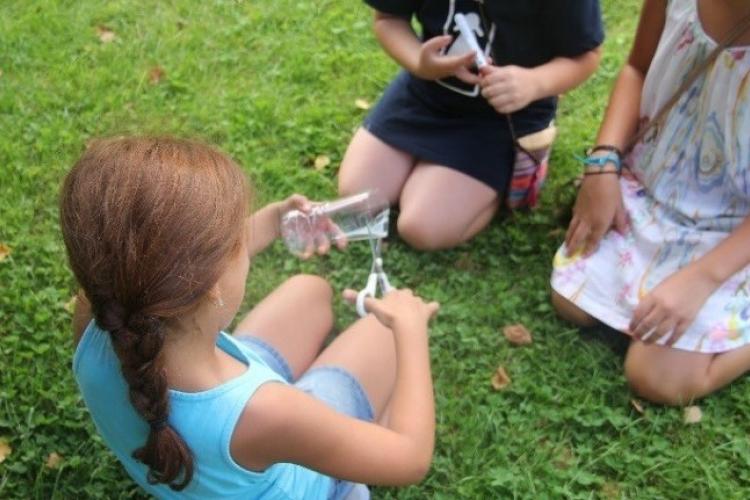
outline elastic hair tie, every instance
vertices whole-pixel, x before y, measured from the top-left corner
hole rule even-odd
[[[168,426],[168,421],[167,417],[162,417],[164,418],[155,419],[148,422],[150,427],[152,431],[157,432],[162,430]]]

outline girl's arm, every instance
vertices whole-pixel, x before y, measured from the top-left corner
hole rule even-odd
[[[620,73],[613,89],[605,115],[597,137],[596,144],[613,145],[622,150],[626,145],[628,140],[636,132],[640,111],[640,100],[644,81],[657,47],[665,23],[667,0],[645,0],[635,40],[627,63]],[[568,254],[573,254],[581,250],[586,254],[593,252],[604,234],[613,227],[621,232],[625,230],[627,223],[617,176],[613,174],[586,176],[583,181],[574,208],[574,214],[566,235],[565,243]]]
[[[597,48],[575,58],[557,57],[542,65],[532,68],[526,68],[514,65],[504,66],[485,66],[481,72],[482,76],[481,80],[482,94],[499,113],[511,113],[527,106],[532,102],[544,98],[561,94],[576,87],[588,79],[598,66],[600,58],[600,49]]]
[[[278,238],[280,237],[280,223],[282,215],[293,209],[304,211],[309,211],[312,206],[305,196],[295,194],[285,200],[271,203],[262,208],[254,213],[246,219],[246,234],[248,254],[251,258],[264,250]]]
[[[477,84],[480,78],[469,70],[474,61],[475,54],[471,52],[460,56],[442,56],[439,51],[451,43],[452,37],[448,35],[433,37],[422,44],[411,26],[410,22],[404,18],[376,11],[373,28],[379,42],[386,52],[405,69],[417,77],[428,80],[434,80],[451,76],[455,76],[468,83]]]
[[[750,264],[750,217],[747,217],[728,237],[702,257],[692,262],[666,279],[651,291],[639,302],[629,328],[635,337],[649,343],[655,342],[663,337],[667,337],[667,345],[673,345],[684,333],[693,322],[698,313],[712,293],[732,276]]]
[[[393,331],[397,355],[397,378],[389,405],[388,427],[355,419],[336,412],[323,403],[292,387],[273,384],[264,385],[256,392],[237,425],[232,441],[232,454],[240,463],[254,470],[262,470],[275,463],[284,462],[296,463],[340,479],[379,485],[404,485],[420,481],[428,473],[434,446],[435,417],[427,335],[427,321],[438,309],[437,303],[426,304],[406,290],[393,291],[381,301],[372,299],[367,301],[368,309]]]

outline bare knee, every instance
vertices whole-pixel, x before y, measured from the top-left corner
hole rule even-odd
[[[426,220],[417,213],[411,212],[401,212],[397,222],[398,232],[402,239],[415,249],[425,251],[434,251],[452,248],[456,246],[462,242],[460,236],[451,234],[445,229]]]
[[[305,274],[298,274],[288,279],[285,284],[305,296],[305,301],[312,306],[316,305],[323,306],[332,314],[333,289],[327,280],[315,275]]]
[[[585,327],[591,327],[598,324],[598,320],[581,309],[572,302],[552,289],[551,296],[551,302],[556,312],[561,318],[578,326]]]
[[[662,365],[654,362],[652,357],[644,358],[629,352],[625,360],[624,370],[626,379],[633,393],[642,398],[655,403],[671,406],[682,406],[690,404],[695,400],[707,394],[709,385],[707,375],[698,372],[690,373],[671,372]]]

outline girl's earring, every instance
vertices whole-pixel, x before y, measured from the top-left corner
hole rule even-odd
[[[213,301],[213,305],[219,308],[221,308],[225,305],[223,300],[220,295],[218,298],[217,298]]]

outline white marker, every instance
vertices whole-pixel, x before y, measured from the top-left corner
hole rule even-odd
[[[469,46],[475,53],[475,63],[478,68],[481,68],[488,65],[488,62],[483,51],[480,47],[473,29],[471,28],[465,15],[461,13],[457,13],[454,17],[455,22],[461,34]]]

